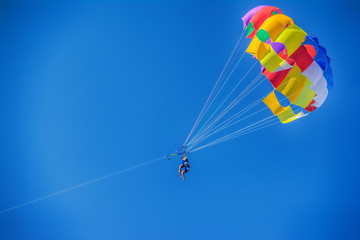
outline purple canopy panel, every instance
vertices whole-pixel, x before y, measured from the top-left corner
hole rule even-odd
[[[263,65],[261,63],[261,71],[262,73],[265,69]]]
[[[282,50],[286,48],[284,44],[279,42],[274,42],[270,44],[272,45],[271,46],[278,55]]]
[[[257,12],[261,9],[265,7],[267,7],[267,5],[262,5],[258,6],[252,9],[242,18],[243,22],[243,28],[246,29],[244,28],[248,25],[252,18],[256,13]]]

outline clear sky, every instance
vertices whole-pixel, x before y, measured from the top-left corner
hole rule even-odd
[[[324,105],[309,116],[288,125],[277,125],[195,153],[191,154],[191,171],[184,183],[176,175],[179,159],[160,161],[15,210],[0,214],[0,239],[122,239],[126,240],[193,239],[317,239],[360,239],[360,207],[359,118],[358,91],[360,87],[357,64],[359,32],[358,1],[280,1],[51,1],[35,2],[2,1],[0,5],[0,164],[0,211],[58,191],[162,156],[182,145],[242,30],[241,17],[253,7],[263,4],[278,6],[309,34],[317,36],[328,51],[334,73],[334,87]]]

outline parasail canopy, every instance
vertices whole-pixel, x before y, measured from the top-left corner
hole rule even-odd
[[[252,39],[246,51],[259,61],[262,66],[262,72],[273,85],[274,89],[263,101],[282,123],[287,123],[307,115],[322,105],[327,97],[328,90],[332,88],[332,71],[330,65],[330,59],[326,53],[326,49],[320,45],[317,38],[309,35],[292,21],[292,19],[284,14],[278,8],[264,5],[253,8],[243,18],[244,27],[246,31],[246,38]],[[301,107],[304,110],[295,114],[291,106],[282,107],[277,98],[274,92],[278,92],[287,97],[291,104]]]
[[[249,133],[279,123],[288,123],[308,115],[323,105],[333,85],[333,75],[326,49],[320,45],[319,40],[305,31],[290,17],[277,7],[262,5],[250,10],[243,18],[243,31],[202,109],[183,145],[188,152],[205,148]],[[237,72],[242,73],[236,77]],[[248,85],[242,85],[248,81]]]

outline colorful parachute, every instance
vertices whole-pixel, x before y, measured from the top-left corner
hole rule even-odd
[[[187,151],[194,151],[217,144],[278,123],[288,123],[305,116],[322,106],[328,95],[328,91],[333,87],[333,76],[329,58],[325,48],[320,45],[317,38],[307,34],[303,29],[296,25],[293,19],[283,13],[279,8],[275,7],[262,5],[252,9],[243,17],[244,29],[214,87],[183,145]],[[241,86],[250,78],[250,82],[246,87]],[[257,64],[260,71],[253,72]],[[219,136],[212,141],[207,142],[215,136]],[[243,71],[239,77],[235,73]],[[262,102],[267,106],[260,106]],[[232,132],[226,133],[230,128]],[[257,90],[262,94],[256,94]]]
[[[244,27],[246,32],[246,38],[253,38],[246,51],[259,60],[262,66],[262,74],[266,76],[275,89],[262,101],[267,105],[274,115],[278,117],[283,124],[305,116],[323,104],[328,94],[328,90],[332,88],[333,84],[332,77],[332,70],[330,66],[330,59],[326,53],[326,49],[320,45],[317,38],[309,35],[294,23],[291,18],[283,14],[279,8],[264,5],[253,8],[243,18]],[[279,92],[288,98],[291,104],[301,107],[305,110],[295,114],[290,106],[282,107],[275,94],[275,91]]]

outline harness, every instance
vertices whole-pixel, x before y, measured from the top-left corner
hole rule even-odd
[[[182,159],[182,164],[184,167],[185,172],[188,172],[190,168],[190,167],[187,155],[186,154],[185,147],[183,146],[182,148],[184,156],[183,154],[183,158],[185,159]]]
[[[186,167],[190,167],[189,163],[187,158],[184,160],[182,160],[182,164]]]
[[[172,154],[167,155],[165,156],[169,158],[169,160],[170,160],[172,156],[181,155],[183,155],[181,161],[182,159],[182,164],[185,171],[186,172],[188,172],[190,168],[190,166],[187,155],[186,154],[190,152],[186,152],[185,147],[184,145],[182,148],[177,150],[176,152]],[[183,150],[182,151],[182,152],[179,151]]]

